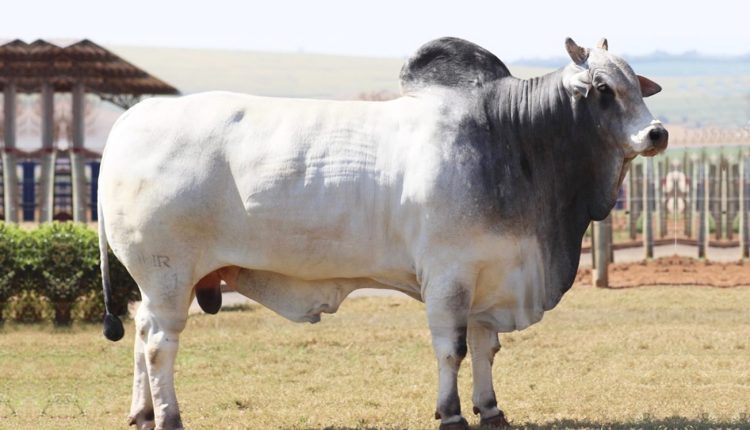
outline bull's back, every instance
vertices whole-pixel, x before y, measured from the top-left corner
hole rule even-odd
[[[201,250],[201,263],[207,266],[236,265],[280,272],[307,278],[338,276],[366,276],[368,270],[386,270],[409,262],[404,243],[403,209],[403,175],[408,139],[400,121],[398,101],[390,103],[332,102],[263,98],[223,93],[214,93],[176,99],[147,102],[126,113],[112,131],[103,160],[101,183],[104,213],[114,248],[133,246],[135,236],[145,240],[156,237]]]

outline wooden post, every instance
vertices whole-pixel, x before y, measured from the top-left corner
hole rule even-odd
[[[740,190],[740,183],[742,180],[739,171],[741,162],[741,158],[737,158],[733,157],[729,166],[728,173],[728,203],[727,201],[729,223],[728,230],[729,240],[734,239],[734,221],[738,218],[739,210],[739,204],[741,199]]]
[[[748,213],[750,201],[750,159],[744,151],[740,153],[739,164],[739,207],[740,241],[741,259],[745,259],[750,258],[750,232],[748,229]]]
[[[45,82],[42,87],[42,147],[43,151],[39,184],[39,214],[40,222],[44,223],[53,221],[54,170],[54,162],[55,156],[53,147],[54,133],[54,89],[50,83]]]
[[[721,159],[716,163],[709,163],[708,193],[708,199],[711,218],[714,222],[714,237],[717,241],[721,239],[722,222],[721,213]]]
[[[702,201],[705,197],[705,191],[703,187],[703,154],[702,152],[693,159],[693,174],[694,180],[693,184],[694,192],[694,200],[693,204],[694,210],[693,233],[697,240],[703,225],[703,218],[701,217]],[[700,196],[698,191],[699,187],[702,190]]]
[[[84,117],[84,113],[85,93],[83,84],[79,82],[73,85],[72,104],[72,137],[73,142],[70,154],[73,213],[73,220],[76,222],[86,222],[86,207],[85,203],[86,185],[84,157],[81,151],[84,147],[85,124]]]
[[[731,239],[731,228],[729,214],[728,198],[730,194],[729,187],[730,174],[729,173],[729,163],[728,158],[722,155],[720,164],[721,180],[721,187],[720,200],[719,202],[722,221],[722,229],[717,238]]]
[[[658,167],[655,186],[657,191],[656,190],[659,218],[658,217],[659,225],[659,238],[662,239],[668,235],[667,227],[668,228],[667,222],[668,218],[667,203],[666,205],[667,197],[664,188],[666,177],[669,171],[669,157],[663,157],[665,158],[658,163]]]
[[[686,151],[684,160],[684,172],[687,185],[687,189],[685,195],[684,224],[684,233],[687,238],[692,238],[693,207],[694,203],[694,195],[695,181],[693,171],[694,173],[694,163],[688,156]]]
[[[12,223],[18,223],[18,197],[19,188],[18,183],[17,164],[15,150],[16,152],[16,84],[10,81],[5,84],[4,93],[4,143],[3,160],[4,210],[5,222]]]
[[[637,216],[638,212],[636,207],[637,201],[637,196],[640,190],[637,190],[635,163],[631,162],[628,175],[629,178],[628,183],[628,224],[629,236],[631,240],[635,240],[637,236]]]
[[[707,256],[709,229],[709,204],[708,175],[710,167],[707,161],[704,152],[697,167],[698,173],[698,181],[696,201],[698,208],[699,219],[698,226],[698,258],[705,259]]]
[[[704,224],[706,242],[705,240],[706,252],[706,259],[710,242],[710,231],[711,219],[714,223],[715,229],[719,229],[720,216],[715,216],[716,206],[716,199],[715,195],[718,191],[717,181],[714,174],[713,181],[711,175],[712,166],[715,174],[716,174],[717,169],[710,161],[706,163],[706,171],[704,176],[706,193],[705,194],[707,212],[706,210],[705,226]],[[714,209],[712,210],[712,205]],[[717,218],[719,219],[717,223]]]
[[[662,227],[661,219],[662,215],[661,198],[662,189],[661,188],[661,175],[660,162],[657,160],[652,162],[651,168],[652,172],[652,179],[651,181],[653,189],[651,194],[653,209],[654,219],[652,219],[652,234],[654,238],[661,238],[662,236],[661,225]]]
[[[607,240],[608,258],[610,263],[614,263],[614,245],[613,222],[612,213],[610,213],[606,221],[607,236]]]
[[[596,243],[594,222],[590,222],[588,228],[590,232],[591,240],[590,239],[591,246],[590,244],[591,256],[591,262],[592,270],[595,269],[596,265],[596,248],[595,243]]]
[[[611,213],[602,221],[598,222],[594,222],[594,236],[595,242],[592,247],[596,249],[596,258],[594,270],[592,271],[593,277],[593,283],[595,287],[601,287],[605,288],[609,286],[608,281],[608,268],[610,256],[610,243],[608,231],[611,220]]]
[[[654,170],[653,158],[649,157],[644,161],[643,200],[643,238],[645,258],[652,259],[654,255],[653,247],[654,243],[653,238],[653,221],[652,214],[654,203]]]
[[[738,227],[735,237],[739,240],[739,231],[741,227],[739,227],[739,219],[740,201],[742,200],[741,187],[742,177],[740,171],[740,166],[742,162],[741,155],[737,153],[737,158],[733,160],[730,173],[730,182],[731,184],[729,188],[730,192],[729,205],[730,209],[729,216],[732,221],[730,225],[733,236],[735,233],[734,227],[736,219]]]

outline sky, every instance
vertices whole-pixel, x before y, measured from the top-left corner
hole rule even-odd
[[[320,53],[385,57],[406,57],[424,42],[443,36],[462,37],[484,46],[506,61],[564,56],[563,40],[569,35],[583,46],[592,46],[602,37],[608,37],[611,52],[633,55],[647,54],[656,50],[678,53],[695,50],[712,55],[737,55],[750,53],[750,2],[718,0],[695,2],[628,0],[624,2],[579,0],[545,1],[521,0],[512,2],[463,0],[445,1],[372,0],[368,1],[319,0],[301,1],[279,0],[254,1],[228,0],[121,0],[9,1],[5,0],[0,38],[32,41],[38,38],[74,39],[87,38],[104,45],[149,46]]]

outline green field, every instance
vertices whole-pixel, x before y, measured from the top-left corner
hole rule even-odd
[[[707,126],[720,127],[737,127],[750,124],[750,74],[737,76],[714,76],[658,77],[653,78],[664,88],[662,92],[646,100],[652,112],[664,122],[676,124],[683,124],[695,128]]]
[[[663,288],[620,290],[574,289],[542,322],[524,331],[500,336],[503,347],[495,363],[495,385],[501,407],[514,424],[534,428],[713,428],[717,426],[749,429],[750,403],[750,289]],[[259,306],[212,316],[193,316],[183,334],[177,368],[177,390],[186,427],[193,429],[437,429],[432,417],[436,393],[436,371],[422,305],[407,298],[359,298],[346,301],[339,313],[314,326],[289,323]],[[0,337],[0,428],[19,429],[124,428],[129,405],[132,364],[130,342],[109,343],[100,335],[98,326],[79,326],[69,329],[5,326]],[[470,367],[465,364],[459,379],[464,412],[470,416]],[[126,324],[128,338],[134,333],[131,323]]]

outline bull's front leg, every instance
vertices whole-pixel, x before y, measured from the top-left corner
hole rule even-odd
[[[457,378],[460,365],[467,353],[467,321],[471,300],[471,289],[464,284],[451,279],[446,281],[428,284],[424,294],[429,327],[431,332],[434,351],[437,358],[439,377],[437,407],[435,417],[441,420],[439,430],[468,430],[468,423],[462,416],[457,384]]]
[[[498,408],[492,378],[492,365],[496,354],[500,349],[500,344],[496,332],[488,329],[476,322],[470,321],[468,332],[468,342],[471,355],[473,379],[473,412],[481,415],[481,423],[482,427],[501,428],[510,427],[502,411]]]

